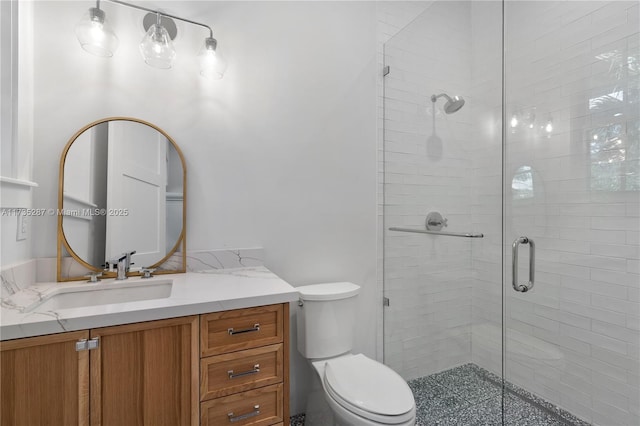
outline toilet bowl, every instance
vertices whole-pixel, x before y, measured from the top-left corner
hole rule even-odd
[[[362,354],[351,354],[355,315],[355,299],[360,287],[351,283],[330,283],[299,287],[300,299],[298,314],[298,350],[310,363],[314,371],[314,378],[306,412],[306,425],[367,426],[389,425],[410,426],[415,424],[415,402],[412,393],[405,380],[390,368]]]
[[[336,424],[343,425],[390,425],[407,426],[415,424],[415,404],[413,395],[405,380],[390,368],[361,354],[349,354],[329,360],[312,362],[314,369],[322,380],[325,398],[336,418]]]

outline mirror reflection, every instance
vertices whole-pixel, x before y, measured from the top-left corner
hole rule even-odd
[[[132,271],[144,267],[157,267],[177,249],[182,241],[184,212],[184,166],[182,156],[174,142],[156,127],[147,123],[125,119],[111,119],[89,126],[71,141],[63,158],[62,214],[62,233],[72,256],[99,271],[126,252],[136,252],[132,258]]]

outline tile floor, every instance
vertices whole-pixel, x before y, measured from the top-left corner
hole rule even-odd
[[[502,411],[502,391],[499,377],[473,364],[466,364],[462,366],[407,382],[414,393],[417,409],[416,426],[444,425],[449,426],[503,426]],[[515,426],[587,426],[590,425],[565,411],[510,383],[506,383],[504,406],[504,425]],[[291,426],[304,426],[304,413],[291,418]]]
[[[502,395],[501,382],[499,377],[473,364],[468,364],[407,382],[414,393],[417,409],[416,425],[421,426],[436,425],[459,426],[502,425]],[[590,425],[567,412],[549,403],[510,383],[506,383],[504,406],[504,425],[523,426],[557,426],[566,425],[585,426]]]

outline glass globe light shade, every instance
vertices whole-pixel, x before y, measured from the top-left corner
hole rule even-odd
[[[222,79],[227,68],[227,64],[224,58],[217,49],[217,41],[212,37],[206,38],[203,46],[200,50],[198,57],[200,64],[200,74],[205,77],[215,79]]]
[[[97,8],[90,8],[81,21],[76,25],[75,32],[78,40],[82,48],[86,51],[94,55],[104,57],[111,57],[117,49],[119,41],[118,38],[107,22],[104,11]]]
[[[176,57],[176,53],[171,39],[166,29],[161,25],[157,24],[153,24],[146,33],[140,45],[140,51],[146,63],[153,67],[163,69],[168,69],[172,67],[173,61]]]

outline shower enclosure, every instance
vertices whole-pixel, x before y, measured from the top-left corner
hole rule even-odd
[[[410,382],[416,398],[419,424],[559,424],[640,425],[640,62],[639,7],[636,1],[435,1],[384,44],[384,145],[383,156],[384,298],[384,362]]]

